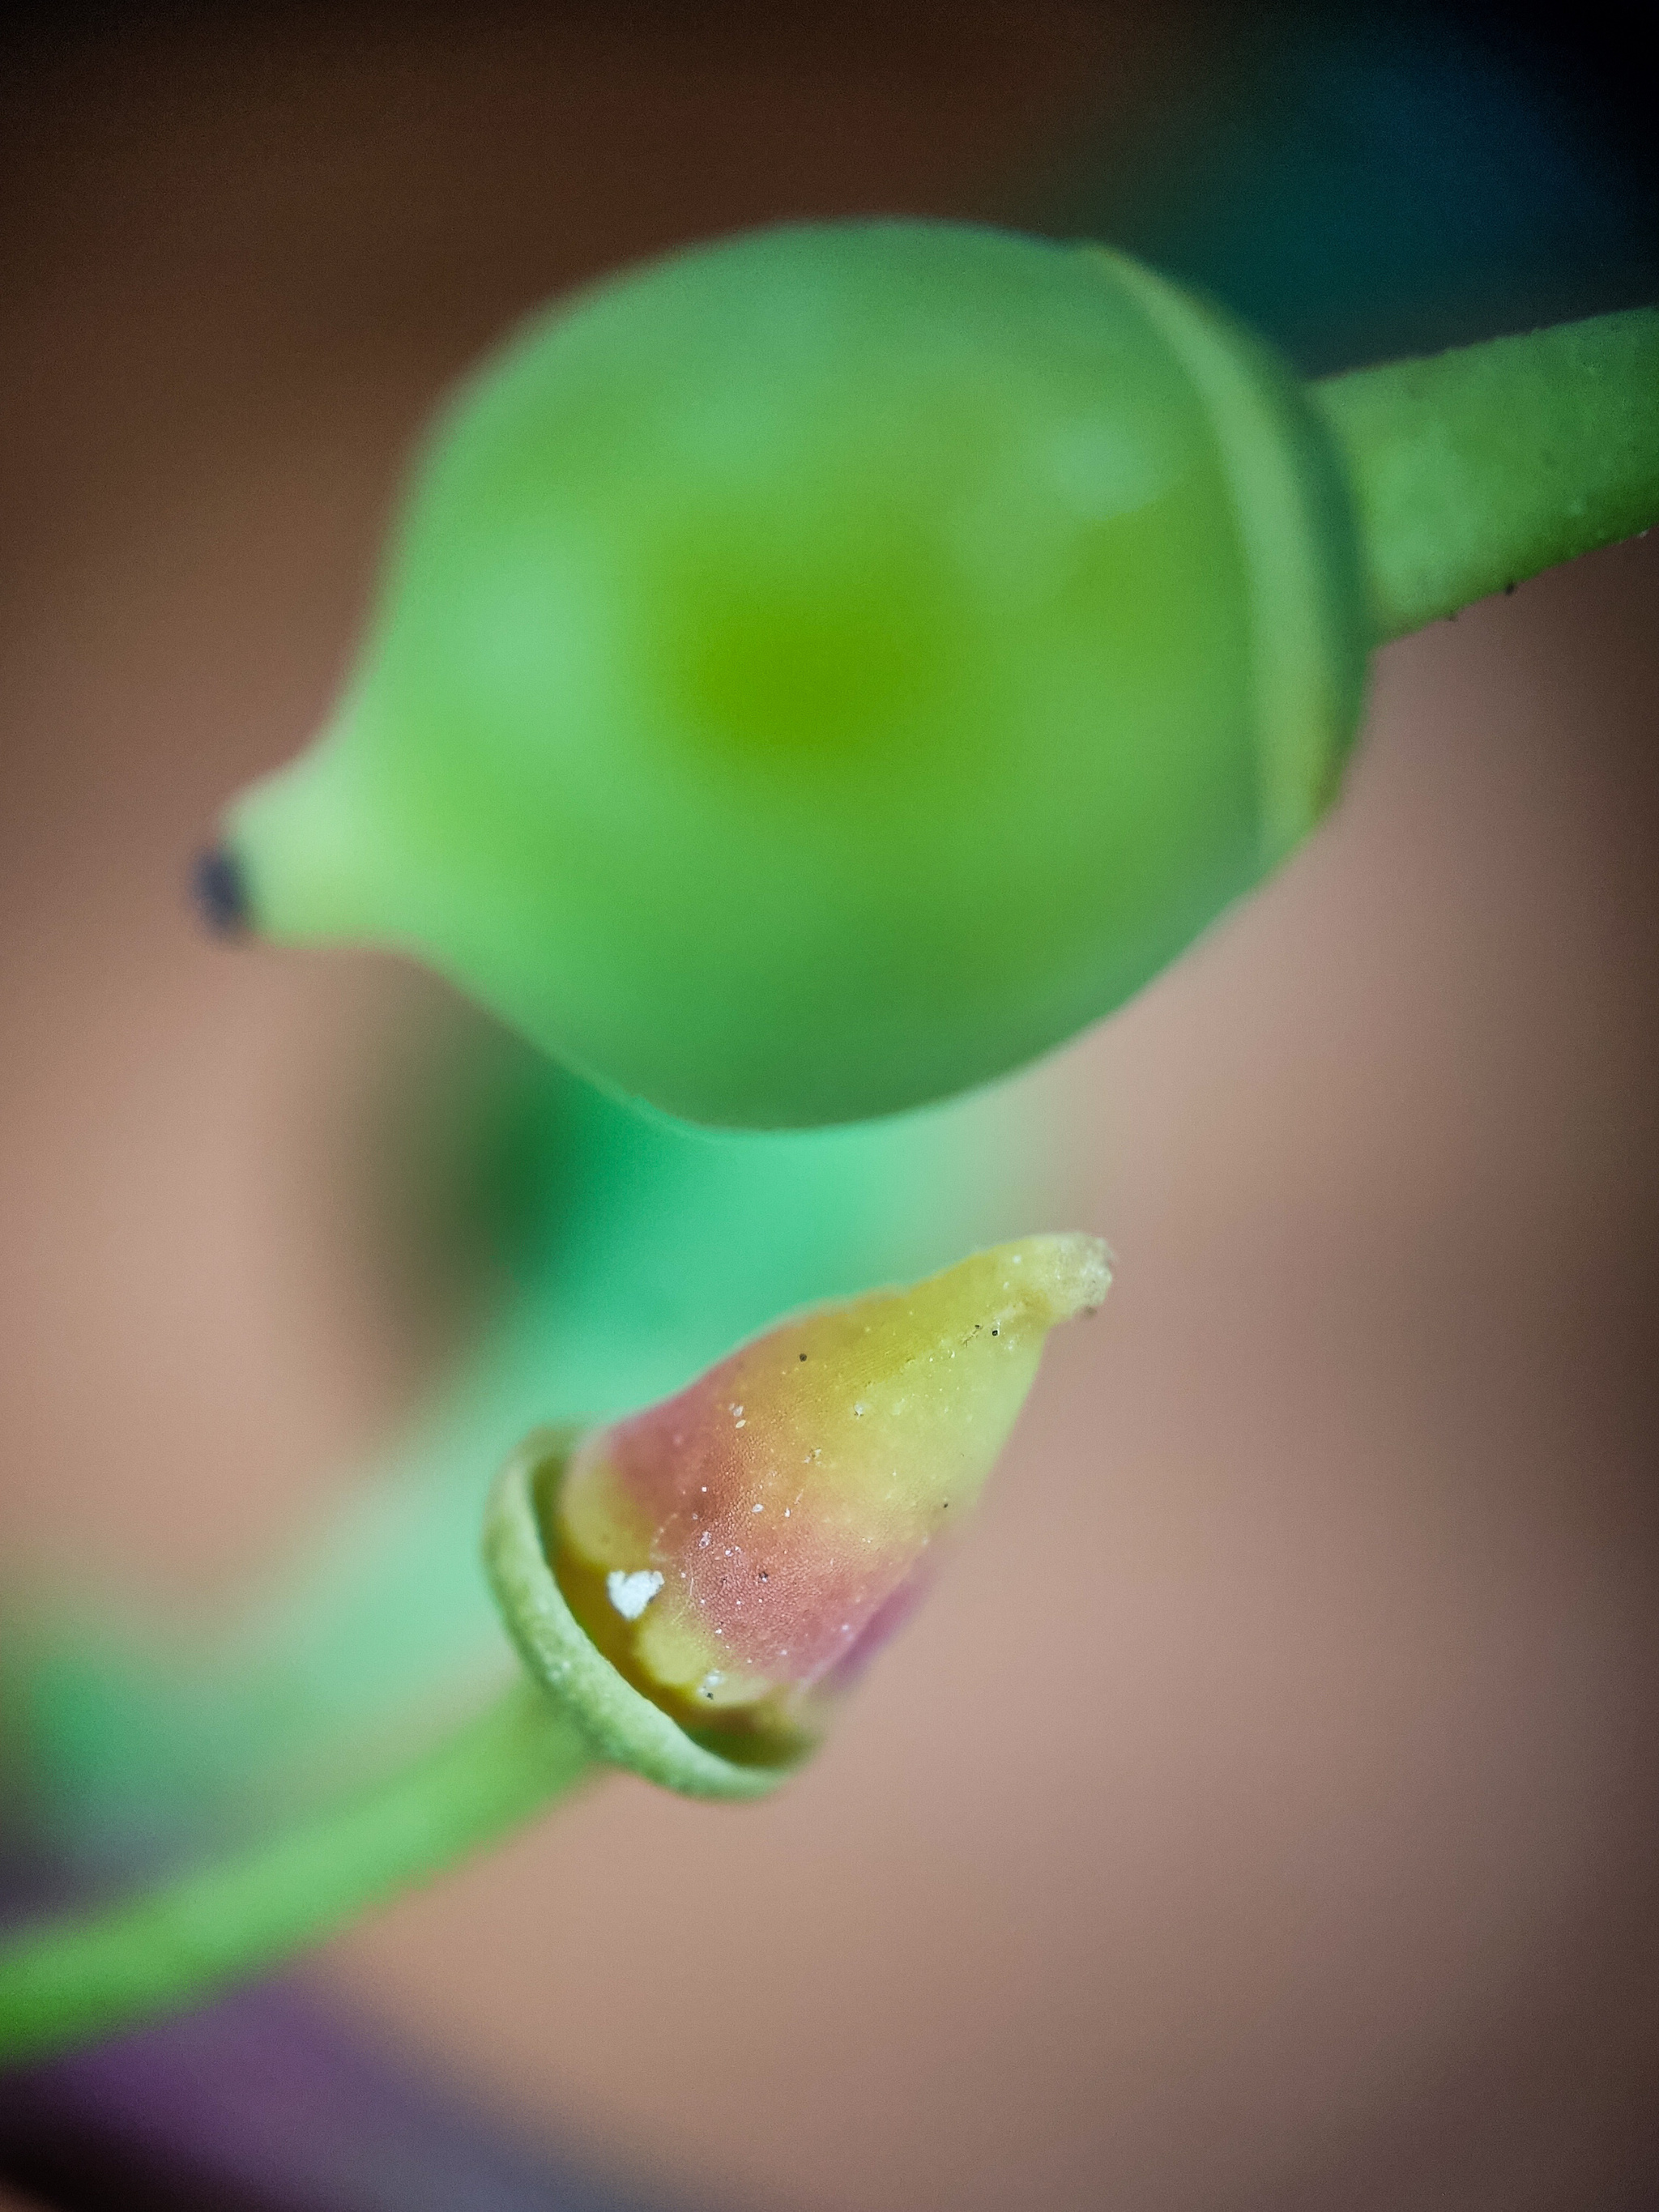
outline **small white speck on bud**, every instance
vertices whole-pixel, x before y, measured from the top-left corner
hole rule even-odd
[[[606,1577],[607,1595],[617,1612],[629,1620],[638,1620],[663,1586],[665,1578],[660,1571],[645,1570],[632,1571],[612,1570]]]

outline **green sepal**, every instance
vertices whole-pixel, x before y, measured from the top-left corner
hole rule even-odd
[[[535,1431],[510,1457],[495,1484],[485,1516],[483,1563],[506,1626],[530,1674],[580,1730],[597,1758],[687,1796],[739,1801],[765,1796],[795,1771],[801,1760],[762,1765],[739,1763],[694,1740],[676,1721],[635,1688],[599,1650],[571,1611],[549,1563],[543,1532],[549,1521],[551,1498],[580,1431],[550,1428]]]

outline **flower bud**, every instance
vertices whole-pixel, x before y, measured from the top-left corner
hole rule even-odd
[[[1093,1237],[1035,1236],[981,1253],[908,1290],[878,1292],[787,1322],[732,1354],[676,1396],[579,1439],[536,1492],[532,1507],[544,1571],[534,1584],[496,1585],[526,1656],[550,1680],[569,1656],[568,1632],[547,1642],[546,1617],[561,1613],[611,1674],[601,1724],[632,1703],[653,1708],[653,1747],[665,1720],[710,1767],[751,1774],[787,1764],[817,1740],[837,1694],[910,1609],[979,1496],[1031,1384],[1048,1328],[1100,1304],[1109,1279],[1104,1248]],[[666,1777],[602,1735],[600,1748]]]
[[[968,226],[905,221],[779,228],[690,251],[600,286],[530,327],[459,395],[420,468],[368,647],[329,732],[232,811],[223,868],[235,913],[277,939],[370,939],[417,951],[558,1057],[686,1118],[751,1127],[852,1120],[946,1095],[1016,1066],[1117,1006],[1293,846],[1328,802],[1358,714],[1368,635],[1352,520],[1330,434],[1290,374],[1221,314],[1116,254]]]

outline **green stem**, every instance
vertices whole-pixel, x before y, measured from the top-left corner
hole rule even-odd
[[[1396,638],[1557,563],[1642,532],[1659,520],[1659,309],[1643,308],[1330,378],[1310,387],[1345,454],[1358,501],[1376,641]]]
[[[219,1987],[269,1967],[412,1881],[428,1877],[522,1821],[574,1784],[592,1765],[592,1755],[568,1719],[534,1683],[520,1680],[493,1705],[398,1774],[344,1796],[291,1828],[130,1901],[24,1929],[0,1949],[0,2063],[16,2063],[191,2005]]]

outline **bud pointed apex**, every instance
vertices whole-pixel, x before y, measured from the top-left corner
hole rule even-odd
[[[788,1321],[731,1355],[675,1397],[583,1438],[548,1505],[547,1549],[565,1600],[595,1644],[628,1680],[687,1729],[740,1758],[789,1757],[819,1732],[830,1701],[922,1595],[945,1543],[973,1507],[1030,1388],[1048,1328],[1100,1304],[1110,1280],[1105,1246],[1085,1235],[1034,1236],[978,1255],[913,1287],[875,1293]]]

